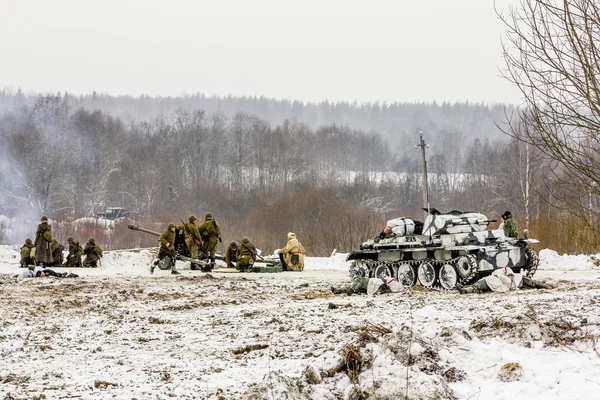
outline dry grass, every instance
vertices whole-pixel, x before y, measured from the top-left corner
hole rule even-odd
[[[374,343],[378,341],[380,337],[393,331],[379,324],[374,324],[368,323],[361,327],[349,329],[358,335],[358,343],[362,346],[368,343]]]

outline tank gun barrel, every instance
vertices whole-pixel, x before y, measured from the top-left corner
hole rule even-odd
[[[132,230],[140,231],[146,233],[156,236],[160,236],[160,233],[150,230],[138,226],[132,225],[128,225],[128,228]]]
[[[453,225],[468,225],[471,223],[467,221],[462,221],[458,222],[449,221],[446,223]],[[495,222],[497,222],[496,218],[491,220],[477,220],[476,223],[479,224]]]

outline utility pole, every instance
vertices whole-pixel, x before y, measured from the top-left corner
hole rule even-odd
[[[415,146],[415,149],[420,147],[422,156],[422,182],[423,188],[422,186],[423,196],[423,208],[426,209],[425,214],[425,218],[429,213],[429,202],[428,185],[427,168],[425,152],[425,148],[429,148],[429,144],[426,144],[422,136],[422,131],[419,132],[420,140],[419,144]]]

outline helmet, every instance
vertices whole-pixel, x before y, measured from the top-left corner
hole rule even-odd
[[[296,237],[295,233],[291,232],[290,231],[287,235],[288,239],[292,239]]]
[[[169,230],[174,227],[175,227],[177,226],[173,223],[169,223],[168,228]]]
[[[190,223],[192,223],[196,220],[198,219],[193,215],[191,215],[188,219]]]
[[[235,241],[233,241],[230,243],[230,247],[237,248],[238,245],[237,244]]]
[[[250,243],[250,241],[248,237],[243,237],[242,239],[242,243]]]
[[[205,216],[205,218],[206,220],[211,219],[213,218],[212,213],[208,212],[210,213],[206,213]]]
[[[94,244],[95,244],[95,239],[92,237],[91,236],[88,240],[89,243]]]
[[[32,244],[32,240],[29,238],[27,238],[25,242],[27,244]]]
[[[46,221],[47,223],[48,219],[46,216],[42,216],[41,219],[42,222]]]
[[[69,243],[74,241],[73,237],[69,236],[67,239],[67,240]]]
[[[53,243],[57,243],[57,242],[56,238],[53,238],[51,242]]]

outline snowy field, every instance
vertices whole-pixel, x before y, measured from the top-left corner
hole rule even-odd
[[[308,258],[304,273],[254,274],[226,273],[205,274],[180,267],[183,276],[175,277],[164,271],[148,274],[151,253],[107,252],[101,269],[78,269],[79,279],[34,278],[18,281],[18,254],[14,247],[0,246],[0,399],[341,399],[405,399],[482,399],[588,399],[600,392],[600,350],[595,346],[600,335],[600,273],[597,256],[561,256],[549,250],[540,252],[541,264],[536,277],[559,285],[554,290],[530,290],[498,294],[460,295],[456,292],[431,291],[416,287],[402,293],[371,297],[332,295],[329,287],[349,283],[344,254],[326,258]],[[507,363],[519,363],[505,373]]]

